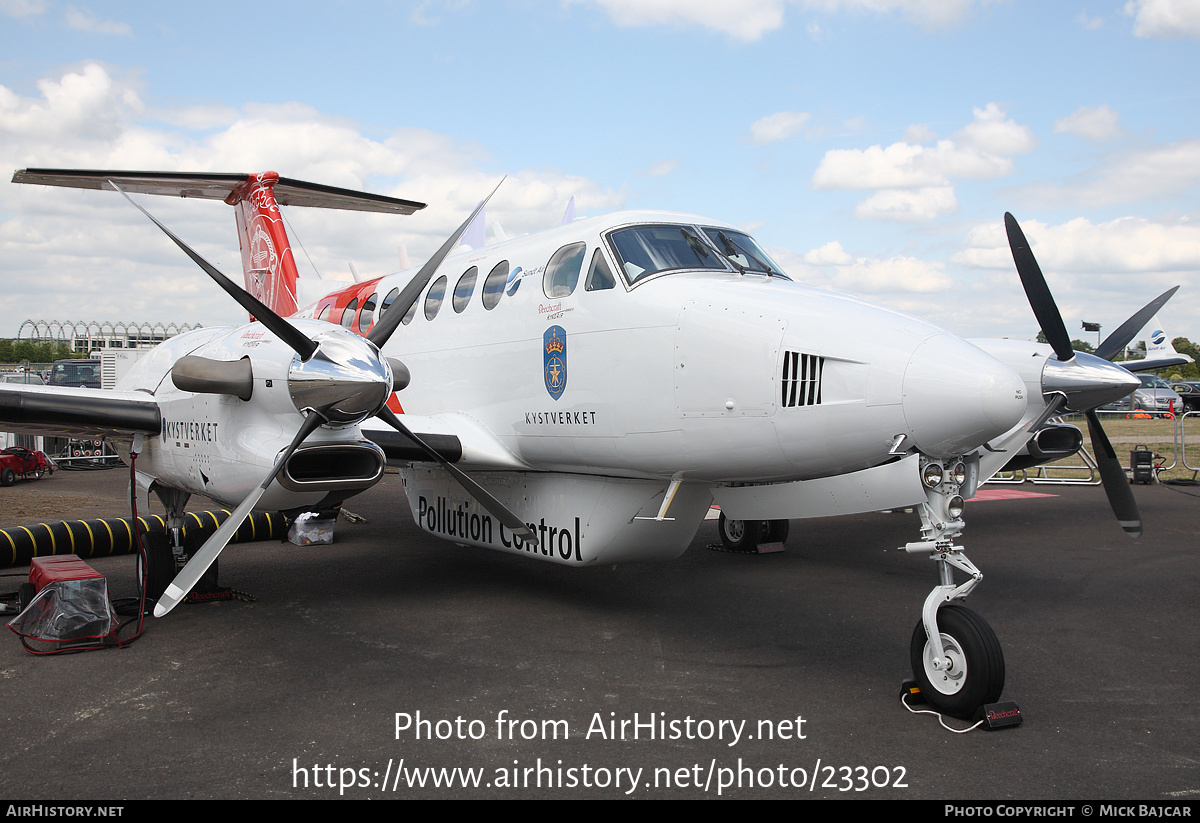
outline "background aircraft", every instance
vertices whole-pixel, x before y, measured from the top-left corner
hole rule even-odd
[[[686,549],[714,499],[722,508],[722,539],[739,547],[782,536],[788,519],[915,506],[922,516],[921,538],[905,548],[937,559],[940,581],[927,598],[911,644],[914,675],[936,708],[964,717],[1000,697],[1004,680],[1003,654],[990,626],[959,603],[983,577],[958,545],[964,501],[1061,411],[1085,411],[1111,503],[1129,534],[1141,533],[1136,505],[1092,408],[1130,392],[1137,379],[1102,358],[1072,352],[1062,320],[1016,222],[1007,216],[1014,260],[1050,347],[1008,342],[971,344],[913,317],[790,281],[751,237],[732,226],[687,214],[630,212],[570,222],[550,231],[465,251],[455,249],[486,200],[421,268],[358,284],[297,311],[295,269],[277,203],[411,212],[421,204],[286,181],[273,174],[227,175],[33,169],[16,173],[13,181],[219,198],[236,207],[247,291],[238,288],[161,224],[155,223],[256,319],[237,329],[205,329],[172,338],[142,360],[117,392],[97,403],[94,393],[15,387],[0,392],[0,418],[10,427],[107,433],[136,465],[139,482],[157,492],[175,526],[191,493],[238,506],[230,518],[203,546],[159,545],[148,562],[174,571],[175,557],[188,560],[160,597],[155,614],[166,614],[201,577],[253,507],[296,510],[333,505],[378,481],[386,460],[401,465],[412,515],[424,530],[449,539],[573,565],[671,558]],[[1134,316],[1101,349],[1121,343]]]

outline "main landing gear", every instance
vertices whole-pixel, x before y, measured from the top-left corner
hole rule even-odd
[[[147,531],[141,535],[146,555],[146,563],[143,569],[140,553],[137,562],[137,577],[140,585],[145,584],[145,596],[148,605],[155,603],[160,599],[179,571],[213,533],[214,529],[193,526],[184,534],[185,507],[190,497],[189,493],[156,485],[152,487],[166,509],[167,528],[165,532]],[[217,561],[214,561],[192,591],[211,594],[219,593]],[[211,599],[228,599],[219,596]]]
[[[982,578],[982,574],[966,556],[962,547],[952,544],[965,525],[962,519],[964,492],[971,497],[977,484],[977,462],[956,460],[945,462],[922,457],[922,477],[926,487],[927,501],[920,506],[923,540],[904,546],[909,553],[924,553],[937,563],[940,584],[931,591],[924,603],[921,620],[915,628],[910,647],[910,657],[914,676],[927,703],[939,712],[963,719],[972,719],[982,706],[998,701],[1004,686],[1005,670],[1002,650],[994,632],[984,619],[958,602],[969,594]],[[954,568],[970,578],[958,585],[954,580]]]
[[[721,541],[726,550],[736,552],[757,553],[760,544],[777,543],[781,544],[786,541],[789,531],[789,521],[785,519],[765,521],[749,520],[748,521],[727,519],[723,513],[719,516],[718,529]]]

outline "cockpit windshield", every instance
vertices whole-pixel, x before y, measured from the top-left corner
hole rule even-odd
[[[675,269],[727,269],[722,258],[706,243],[697,236],[695,229],[688,226],[657,224],[630,227],[611,232],[608,237],[630,282],[634,283],[655,273]]]
[[[651,224],[613,230],[607,236],[629,283],[634,284],[653,275],[674,270],[710,269],[720,271],[735,269],[742,273],[748,272],[784,276],[779,268],[752,238],[737,230],[672,224]]]

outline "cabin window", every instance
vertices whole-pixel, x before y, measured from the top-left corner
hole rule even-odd
[[[322,321],[328,321],[329,315],[333,304],[327,303],[321,309],[319,314],[316,319]]]
[[[343,311],[341,318],[341,324],[344,328],[349,329],[351,328],[356,310],[358,305],[358,299],[356,298],[349,303]]]
[[[448,280],[444,275],[437,278],[437,279],[430,288],[425,300],[424,311],[427,320],[433,320],[438,313],[444,300]]]
[[[681,269],[711,269],[727,271],[723,258],[689,226],[657,224],[631,227],[610,232],[608,238],[629,281],[633,283],[660,272]]]
[[[497,264],[488,275],[483,285],[482,301],[485,309],[490,310],[496,307],[502,296],[509,274],[509,262],[505,260]]]
[[[585,243],[580,242],[563,247],[556,252],[547,265],[544,277],[544,292],[548,298],[559,298],[571,295],[575,289],[582,268],[586,247]]]
[[[399,288],[392,288],[383,299],[379,306],[378,316],[381,321],[391,305],[395,300],[399,293]]]
[[[366,334],[371,326],[378,295],[377,293],[373,293],[365,302],[359,316],[357,326],[360,333]]]
[[[455,313],[461,313],[467,306],[473,294],[478,274],[477,266],[472,266],[459,278],[453,294],[452,305]]]
[[[596,248],[585,282],[585,291],[607,290],[615,287],[615,280],[600,248]]]

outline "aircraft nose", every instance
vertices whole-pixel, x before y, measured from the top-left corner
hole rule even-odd
[[[966,453],[1009,430],[1019,422],[1026,410],[1026,387],[1021,378],[1009,367],[962,339],[945,333],[931,336],[919,345],[910,358],[904,375],[902,404],[905,418],[916,446],[925,454],[936,457],[947,457]]]

